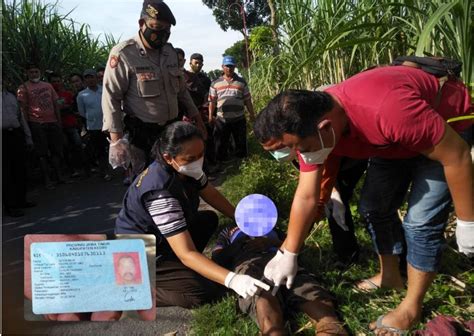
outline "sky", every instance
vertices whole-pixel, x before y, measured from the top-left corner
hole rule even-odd
[[[243,38],[240,32],[229,30],[225,33],[215,21],[211,10],[199,0],[170,0],[165,1],[172,11],[178,23],[171,28],[171,35],[169,41],[173,46],[182,48],[186,54],[186,68],[189,68],[189,56],[196,51],[204,56],[204,71],[208,71],[221,68],[222,56],[225,50]],[[89,24],[91,33],[95,36],[106,33],[111,34],[118,40],[123,41],[137,34],[138,30],[138,22],[143,2],[142,0],[59,0],[59,13],[65,14],[73,10],[69,17],[80,23]]]

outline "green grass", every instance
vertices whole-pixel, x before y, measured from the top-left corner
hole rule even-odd
[[[300,257],[300,264],[315,274],[320,284],[334,295],[338,304],[338,311],[353,334],[368,334],[368,324],[379,316],[393,309],[401,302],[405,293],[388,290],[378,290],[372,293],[362,293],[353,290],[354,282],[371,276],[378,272],[377,255],[373,252],[371,239],[363,227],[359,225],[355,230],[362,249],[360,262],[344,270],[334,268],[336,258],[332,251],[331,238],[326,219],[319,223],[308,238]],[[263,153],[254,143],[250,146],[252,155],[222,184],[222,191],[233,203],[248,194],[257,192],[271,196],[280,211],[279,227],[284,228],[287,224],[288,213],[296,183],[297,172],[287,164],[280,164],[271,160],[270,155]],[[444,254],[440,272],[427,294],[425,299],[422,320],[416,329],[422,328],[425,323],[440,313],[464,319],[472,319],[474,312],[472,297],[474,285],[474,276],[469,260],[448,247]],[[239,312],[236,298],[230,296],[213,305],[207,305],[193,311],[192,333],[196,335],[255,335],[259,332],[256,324],[250,319]],[[299,335],[314,335],[314,330],[306,325],[308,321],[301,313],[292,324],[292,331],[300,330]],[[356,210],[357,198],[351,208],[356,223],[361,222]],[[464,289],[453,281],[453,277],[465,285]],[[230,220],[222,220],[222,225],[230,224]],[[357,196],[361,188],[356,188]]]

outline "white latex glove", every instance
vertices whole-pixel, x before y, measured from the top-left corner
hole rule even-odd
[[[272,292],[272,296],[276,294],[278,290],[280,285],[286,281],[286,285],[289,290],[293,283],[298,268],[297,259],[298,254],[290,252],[283,248],[283,253],[280,249],[276,254],[267,264],[264,270],[264,276],[275,284],[275,286]]]
[[[109,139],[110,144],[109,149],[109,162],[113,169],[115,169],[118,167],[122,167],[126,169],[130,166],[131,160],[131,156],[129,143],[127,139],[122,138],[117,141],[112,143]]]
[[[470,257],[474,256],[474,221],[465,221],[458,219],[457,220],[456,235],[456,239],[459,251]]]
[[[337,224],[345,231],[349,231],[349,229],[346,224],[345,221],[345,206],[338,191],[334,188],[331,194],[331,197],[327,204],[328,209],[331,211],[334,218]]]
[[[225,282],[225,286],[232,289],[238,294],[244,298],[251,297],[255,295],[259,288],[261,288],[267,291],[270,289],[270,286],[250,276],[242,274],[237,274],[231,271],[226,277]]]

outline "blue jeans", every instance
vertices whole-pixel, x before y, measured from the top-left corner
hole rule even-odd
[[[361,194],[359,211],[366,222],[368,230],[371,235],[377,253],[383,255],[394,255],[403,253],[405,240],[407,249],[407,262],[417,269],[424,272],[436,272],[439,267],[444,240],[443,234],[448,219],[451,201],[449,190],[445,179],[443,167],[439,162],[430,160],[421,155],[414,158],[399,160],[392,160],[377,158],[370,159],[365,182]],[[401,224],[397,211],[403,203],[407,195],[408,207],[407,213]]]

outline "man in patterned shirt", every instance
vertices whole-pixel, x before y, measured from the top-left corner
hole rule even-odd
[[[255,116],[252,102],[246,81],[234,72],[236,63],[234,57],[230,56],[224,56],[222,67],[224,75],[212,82],[209,92],[209,124],[214,125],[214,134],[218,161],[224,161],[229,158],[228,153],[230,136],[232,135],[234,139],[236,147],[236,157],[243,158],[247,156],[246,121],[244,111],[244,106],[248,110],[251,121],[255,120]],[[217,116],[214,118],[214,112],[217,106]]]

